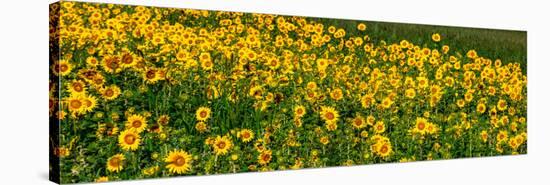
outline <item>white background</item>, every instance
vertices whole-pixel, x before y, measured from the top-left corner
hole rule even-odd
[[[377,183],[440,184],[550,184],[548,174],[550,163],[550,129],[549,108],[550,52],[549,26],[547,17],[550,17],[548,6],[542,1],[513,1],[456,0],[449,2],[438,1],[404,0],[399,1],[379,0],[374,2],[345,0],[149,0],[126,0],[122,1],[110,0],[87,0],[91,2],[121,2],[132,4],[252,12],[382,21],[522,30],[528,30],[528,154],[521,156],[495,157],[478,159],[465,159],[397,164],[389,164],[260,173],[250,173],[212,176],[175,178],[156,180],[129,181],[115,184],[256,184],[373,184]],[[48,5],[52,0],[13,0],[3,1],[0,7],[0,171],[0,184],[54,184],[47,181],[48,171],[48,113],[47,109],[48,73]]]

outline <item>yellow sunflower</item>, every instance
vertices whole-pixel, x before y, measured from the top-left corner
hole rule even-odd
[[[508,139],[508,132],[506,131],[499,131],[499,133],[497,135],[497,139],[498,143],[507,141]]]
[[[361,116],[359,115],[354,118],[353,118],[351,122],[352,122],[352,126],[357,129],[361,129],[365,127],[366,127],[366,122],[364,118]]]
[[[477,112],[480,112],[478,113],[482,114],[486,111],[486,107],[485,104],[481,103],[479,103],[476,108]]]
[[[262,165],[267,165],[272,159],[272,151],[270,150],[264,150],[259,154],[258,159],[258,163]]]
[[[126,129],[132,130],[139,134],[139,133],[143,132],[146,127],[147,127],[147,123],[146,118],[141,115],[139,115],[133,114],[135,115],[130,115],[127,119],[125,126],[126,126]]]
[[[413,131],[417,133],[424,134],[426,133],[426,129],[429,123],[425,118],[419,117],[416,119],[415,128],[414,126]]]
[[[106,176],[102,176],[100,177],[96,179],[95,178],[95,182],[108,182],[109,180],[110,179]]]
[[[412,88],[410,88],[405,91],[405,96],[410,99],[413,99],[416,95],[416,93],[414,89]]]
[[[505,100],[501,99],[500,99],[497,104],[497,107],[499,111],[503,111],[507,109],[507,102]]]
[[[382,142],[378,144],[377,145],[376,150],[377,154],[381,157],[387,157],[391,154],[392,150],[392,147],[390,143],[388,142]]]
[[[246,143],[251,141],[254,137],[254,133],[249,129],[245,129],[241,130],[238,134],[238,137],[244,142]]]
[[[487,142],[488,138],[488,134],[487,131],[483,130],[480,134],[480,138],[481,138],[483,142]]]
[[[85,110],[86,105],[82,96],[71,96],[67,98],[66,97],[66,101],[69,111],[74,114],[77,113],[83,113]]]
[[[84,95],[82,100],[84,104],[84,111],[88,112],[92,112],[93,110],[97,105],[97,98],[91,95]]]
[[[60,60],[55,71],[57,71],[61,76],[65,76],[69,74],[71,71],[73,67],[68,61],[64,60]]]
[[[339,115],[338,111],[337,111],[332,107],[322,106],[321,109],[320,113],[321,117],[325,122],[330,123],[334,123],[338,121],[339,119]]]
[[[366,24],[362,23],[361,23],[357,25],[357,29],[361,31],[365,31],[367,27]]]
[[[196,119],[200,121],[206,121],[210,116],[211,112],[210,108],[204,107],[199,107],[196,112]]]
[[[434,34],[432,34],[432,39],[434,42],[438,42],[442,39],[441,38],[440,34],[436,33]]]
[[[250,96],[256,98],[254,99],[259,99],[261,98],[263,94],[263,90],[262,86],[256,86],[252,87],[249,91],[249,94]]]
[[[376,133],[380,134],[381,133],[385,132],[386,128],[384,122],[382,121],[378,121],[373,127]]]
[[[118,97],[121,93],[121,91],[119,87],[115,85],[111,85],[99,91],[101,92],[103,98],[107,100],[112,100]]]
[[[67,84],[67,88],[71,95],[81,95],[85,94],[86,90],[86,85],[80,80],[73,80]]]
[[[141,141],[140,135],[134,131],[132,130],[125,130],[121,132],[118,139],[119,143],[119,145],[122,149],[127,150],[134,151],[138,148]]]
[[[163,160],[167,163],[169,163],[165,166],[167,167],[170,173],[180,174],[184,174],[188,172],[189,171],[191,167],[192,157],[190,154],[185,151],[181,150],[174,150],[170,152],[169,152],[168,156]]]
[[[230,139],[226,136],[220,137],[222,136],[217,136],[214,140],[212,144],[214,151],[215,154],[218,155],[224,155],[228,153],[232,146],[232,143]]]
[[[369,108],[375,101],[374,96],[372,95],[364,95],[363,97],[362,95],[360,102],[361,100],[361,104],[363,108]]]
[[[302,117],[306,114],[306,110],[304,106],[300,105],[296,106],[295,105],[294,112],[295,117]]]
[[[123,168],[123,164],[125,160],[125,158],[123,154],[116,154],[108,159],[106,166],[107,166],[107,170],[111,172],[118,172],[122,170]]]
[[[145,82],[149,84],[153,84],[159,80],[160,80],[160,70],[159,70],[155,68],[147,68],[143,73],[143,78]]]

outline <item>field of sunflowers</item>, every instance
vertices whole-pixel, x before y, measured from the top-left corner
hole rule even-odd
[[[340,20],[337,26],[326,19],[246,13],[71,2],[63,1],[50,6],[50,125],[51,171],[61,183],[94,182],[190,175],[203,175],[401,162],[519,154],[527,154],[527,79],[524,60],[511,61],[484,57],[473,48],[464,48],[447,41],[445,33],[425,32],[419,42],[403,39],[394,42],[370,37],[371,29],[368,22]]]

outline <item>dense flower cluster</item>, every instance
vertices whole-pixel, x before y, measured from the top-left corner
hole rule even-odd
[[[421,45],[405,40],[397,43],[375,42],[370,39],[368,24],[354,22],[353,29],[345,29],[308,18],[272,15],[88,3],[63,2],[52,7],[59,10],[59,26],[50,33],[59,37],[59,60],[51,65],[51,72],[61,80],[59,86],[51,85],[50,101],[60,101],[58,111],[50,111],[50,115],[60,119],[60,141],[55,153],[61,157],[61,178],[63,182],[101,181],[185,175],[197,175],[395,162],[526,153],[527,134],[526,117],[526,78],[518,63],[485,58],[471,50],[463,55],[452,51],[452,45],[440,44],[446,37],[437,33],[426,33],[427,44]]]

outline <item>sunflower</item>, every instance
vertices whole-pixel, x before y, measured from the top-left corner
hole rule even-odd
[[[119,57],[117,56],[108,56],[104,57],[101,63],[102,66],[104,70],[105,71],[109,73],[117,73],[121,71],[122,70]]]
[[[488,134],[487,131],[483,130],[482,132],[481,130],[480,137],[481,138],[483,142],[487,142],[488,138]]]
[[[161,71],[156,68],[149,68],[144,71],[142,76],[143,76],[144,81],[149,84],[153,84],[159,80],[160,80],[160,76],[159,74],[160,72]]]
[[[279,68],[280,64],[279,60],[277,59],[279,58],[273,57],[271,58],[270,58],[266,64],[270,69],[275,70]]]
[[[109,180],[110,179],[106,176],[102,176],[100,177],[96,179],[95,178],[95,182],[108,182]]]
[[[111,172],[118,172],[122,170],[123,168],[123,164],[125,160],[125,158],[123,154],[116,154],[108,159],[106,166],[107,166],[107,170]]]
[[[335,122],[325,122],[325,126],[328,131],[335,131],[338,127],[337,123]]]
[[[164,114],[165,115],[161,115],[157,120],[157,123],[164,126],[168,125],[169,121],[170,121],[170,117],[168,115]]]
[[[203,132],[207,131],[208,127],[203,121],[200,121],[195,124],[195,128],[198,132],[199,130],[199,133],[203,133]]]
[[[73,68],[72,64],[71,64],[65,60],[60,60],[57,66],[57,69],[54,68],[54,71],[57,71],[61,76],[65,76],[69,74]]]
[[[98,59],[92,56],[88,57],[86,60],[86,64],[91,67],[96,67],[98,65],[99,61],[97,60]]]
[[[196,112],[196,119],[200,121],[205,121],[209,118],[210,118],[211,111],[210,108],[206,107],[199,107]]]
[[[375,132],[379,134],[384,132],[386,129],[385,125],[383,121],[378,121],[374,126],[374,128]]]
[[[405,96],[410,99],[413,99],[416,95],[416,93],[414,89],[412,88],[410,88],[405,91]]]
[[[121,132],[118,139],[119,145],[122,149],[132,151],[137,150],[141,141],[140,135],[134,131],[132,130],[125,130]]]
[[[338,121],[339,119],[339,115],[338,111],[337,111],[332,107],[322,106],[321,109],[320,113],[321,117],[325,122],[330,123],[334,123]]]
[[[456,103],[459,108],[460,108],[464,107],[465,103],[464,99],[459,99],[459,101],[458,99]]]
[[[474,50],[469,50],[467,53],[467,57],[473,59],[478,57],[477,52]]]
[[[357,25],[357,29],[361,31],[365,31],[367,27],[366,24],[362,23],[361,23]]]
[[[294,113],[295,117],[299,118],[304,116],[306,113],[305,107],[301,105],[297,105],[299,106],[295,106],[294,109]]]
[[[500,99],[497,104],[497,107],[499,111],[503,111],[507,109],[507,102],[504,100]]]
[[[351,122],[352,122],[352,126],[357,129],[361,129],[365,127],[366,127],[366,122],[364,118],[361,116],[359,115],[354,118],[353,118]]]
[[[392,106],[394,102],[390,97],[386,97],[386,99],[385,97],[381,103],[381,105],[383,108],[387,108],[386,109],[391,107],[391,104]]]
[[[80,80],[73,80],[73,81],[67,84],[67,88],[71,95],[82,95],[86,93],[86,87],[84,83]]]
[[[230,139],[226,136],[220,137],[222,136],[217,136],[214,140],[212,144],[214,151],[215,154],[218,155],[224,155],[228,153],[232,146],[232,143]]]
[[[100,90],[101,93],[103,98],[107,100],[112,100],[118,97],[121,93],[121,91],[119,87],[115,85],[110,85],[112,86],[109,86]]]
[[[342,99],[343,97],[343,93],[341,89],[339,88],[338,88],[334,90],[330,93],[330,97],[335,100],[337,101]]]
[[[249,129],[244,129],[240,131],[237,135],[242,141],[246,143],[251,141],[254,137],[254,133]]]
[[[424,134],[426,133],[426,127],[427,127],[429,123],[425,118],[419,117],[416,119],[415,128],[414,126],[413,131],[417,133]]]
[[[258,163],[262,165],[267,165],[272,159],[272,151],[270,150],[263,150],[258,156]]]
[[[482,114],[486,111],[486,107],[485,104],[481,103],[479,103],[476,108],[477,112],[480,112],[478,113]]]
[[[308,90],[316,90],[318,86],[317,85],[315,82],[308,82],[306,86]]]
[[[372,95],[366,95],[362,96],[362,97],[360,101],[363,108],[369,108],[375,101],[374,96]]]
[[[442,39],[441,38],[440,34],[436,33],[435,33],[433,34],[432,35],[432,39],[434,42],[438,42]]]
[[[97,98],[91,95],[84,95],[82,100],[84,104],[84,111],[88,112],[92,112],[93,110],[97,105]]]
[[[377,145],[376,150],[377,154],[381,157],[387,157],[391,154],[392,150],[392,147],[390,143],[388,142],[382,142]]]
[[[320,138],[319,141],[321,144],[326,145],[330,142],[329,138],[326,136],[324,136]]]
[[[262,97],[263,93],[263,88],[260,86],[256,86],[252,87],[249,91],[249,94],[250,96],[255,98],[256,99],[260,99]]]
[[[376,118],[374,116],[370,115],[368,117],[367,115],[366,121],[367,125],[371,125],[371,126],[375,124]]]
[[[125,51],[121,56],[121,64],[123,68],[129,68],[135,66],[137,62],[137,56],[134,54],[128,51]]]
[[[172,173],[179,174],[183,174],[187,173],[190,169],[191,168],[192,156],[188,153],[186,151],[180,150],[174,150],[170,152],[164,160],[167,163],[166,168],[168,168],[169,172]]]
[[[177,52],[176,55],[177,60],[181,61],[185,61],[189,59],[189,52],[185,50],[181,50]]]
[[[423,77],[417,77],[417,79],[419,87],[424,89],[425,88],[429,86],[429,82],[427,78]]]
[[[84,97],[76,95],[78,96],[71,96],[65,99],[68,106],[69,111],[74,114],[77,113],[82,113],[86,110],[85,109],[86,106],[83,98]]]
[[[508,135],[507,131],[499,131],[499,133],[497,135],[497,139],[498,143],[507,141],[508,137]]]
[[[130,115],[127,119],[125,126],[126,126],[126,129],[132,130],[139,134],[139,133],[143,132],[146,127],[147,127],[147,123],[146,118],[141,115]]]
[[[212,70],[214,65],[212,61],[210,60],[201,60],[201,68],[204,70],[209,71],[207,70]]]

